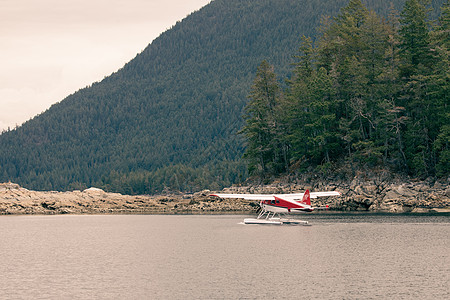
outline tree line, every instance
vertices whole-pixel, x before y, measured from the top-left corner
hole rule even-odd
[[[273,67],[266,59],[259,66],[249,94],[250,101],[245,109],[245,124],[241,132],[246,138],[247,146],[244,156],[247,160],[250,174],[264,179],[297,169],[331,170],[338,165],[344,165],[350,168],[382,168],[416,177],[448,176],[450,171],[450,132],[449,89],[450,12],[449,1],[445,1],[436,20],[430,19],[429,0],[407,0],[401,12],[397,12],[392,6],[388,17],[381,17],[367,7],[359,0],[350,0],[335,18],[323,18],[316,39],[303,36],[292,70],[292,77],[279,81]]]

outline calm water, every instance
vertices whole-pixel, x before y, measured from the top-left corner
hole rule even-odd
[[[147,215],[93,216],[0,216],[0,299],[7,299],[409,299],[450,299],[450,215],[337,215],[321,214],[304,216],[313,226],[272,226],[239,224],[245,216],[169,216]]]

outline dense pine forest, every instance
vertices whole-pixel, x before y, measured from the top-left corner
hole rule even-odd
[[[21,126],[0,134],[0,181],[14,181],[28,188],[40,190],[70,190],[96,186],[107,190],[131,194],[158,193],[169,190],[190,192],[205,188],[216,189],[244,181],[250,173],[256,177],[267,178],[295,170],[331,170],[335,164],[345,162],[361,167],[384,167],[414,176],[447,176],[449,168],[448,59],[448,1],[395,0],[390,8],[384,1],[256,0],[216,0],[175,25],[156,39],[141,53],[114,74],[71,95]]]
[[[245,153],[251,173],[263,178],[284,173],[293,168],[302,170],[313,167],[316,171],[335,172],[336,166],[351,166],[351,169],[380,168],[421,178],[448,176],[450,171],[450,96],[449,92],[450,8],[447,0],[436,23],[429,19],[428,0],[408,0],[398,16],[393,7],[387,18],[383,18],[365,7],[360,0],[351,0],[334,18],[324,20],[314,44],[311,38],[303,37],[292,72],[294,76],[287,80],[287,88],[283,90],[271,65],[266,60],[260,64],[250,94],[251,101],[246,108],[246,125],[242,131],[248,139],[248,146]]]

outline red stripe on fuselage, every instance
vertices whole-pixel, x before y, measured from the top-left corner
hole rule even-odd
[[[277,206],[275,207],[285,208],[289,210],[291,210],[313,211],[313,210],[310,205],[306,205],[294,200],[290,201],[291,200],[287,200],[274,196],[274,200],[269,200],[261,201],[265,204],[268,205]]]

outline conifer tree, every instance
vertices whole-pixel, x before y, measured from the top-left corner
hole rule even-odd
[[[330,163],[332,159],[335,159],[339,153],[339,148],[340,144],[337,129],[334,93],[332,86],[332,80],[323,67],[317,70],[312,78],[309,90],[310,94],[310,101],[304,109],[308,112],[308,121],[304,126],[305,143],[308,151],[307,152],[312,161],[318,164],[323,164]]]
[[[441,14],[439,21],[432,34],[432,45],[438,56],[438,62],[434,71],[433,76],[432,96],[437,104],[438,110],[436,122],[439,124],[439,133],[433,144],[433,149],[436,153],[436,171],[438,176],[448,176],[450,173],[450,90],[450,1],[447,0],[441,8]]]
[[[288,81],[289,86],[287,92],[287,100],[285,108],[288,112],[287,116],[289,124],[289,142],[292,146],[291,154],[293,159],[297,161],[304,160],[308,152],[308,148],[305,142],[307,137],[303,125],[309,122],[308,115],[308,108],[311,94],[309,90],[312,79],[315,73],[314,58],[315,52],[312,45],[312,40],[303,36],[301,39],[301,43],[295,58],[297,60],[294,64],[292,80]]]
[[[259,66],[249,95],[250,101],[246,107],[244,117],[246,124],[241,131],[247,138],[247,148],[244,156],[249,162],[249,172],[264,178],[267,174],[275,172],[279,166],[280,160],[284,166],[283,155],[280,155],[280,133],[278,128],[277,109],[280,99],[280,89],[272,66],[265,59]]]
[[[367,54],[364,36],[367,32],[367,20],[370,13],[360,0],[351,0],[347,6],[341,9],[340,14],[331,21],[327,26],[322,28],[322,35],[319,39],[318,48],[318,67],[325,67],[332,79],[338,106],[336,110],[336,120],[340,123],[341,136],[346,146],[347,153],[351,155],[356,151],[362,151],[367,140],[370,136],[369,132],[373,124],[370,114],[370,105],[368,101],[368,68],[366,68]]]
[[[408,118],[406,132],[405,130],[406,144],[405,153],[408,159],[410,168],[417,174],[423,176],[428,176],[434,173],[435,159],[435,154],[433,150],[432,145],[437,135],[436,122],[437,104],[431,95],[430,89],[433,84],[432,72],[435,67],[435,59],[432,54],[431,47],[427,5],[429,4],[429,0],[407,0],[401,13],[399,34],[400,38],[401,75],[404,89],[402,99],[403,105],[406,109]]]
[[[311,39],[303,37],[293,72],[294,76],[293,80],[289,81],[289,87],[287,92],[290,106],[289,122],[290,128],[289,144],[292,146],[292,158],[301,164],[325,164],[330,162],[336,155],[339,144],[339,139],[337,136],[336,108],[334,95],[333,82],[331,78],[324,67],[315,68],[315,52],[312,46]]]
[[[407,0],[401,13],[400,22],[401,27],[399,32],[400,34],[400,52],[402,59],[401,76],[408,78],[414,75],[423,73],[425,70],[430,68],[432,63],[432,57],[430,49],[429,31],[428,10],[426,6],[429,4],[430,0]]]
[[[380,138],[384,144],[383,153],[383,159],[385,166],[389,163],[394,166],[397,170],[407,170],[407,160],[404,151],[404,127],[407,119],[405,107],[400,106],[398,97],[401,87],[399,77],[399,66],[400,62],[399,53],[399,37],[398,35],[399,25],[398,13],[391,4],[389,16],[385,28],[387,36],[387,40],[384,58],[384,64],[383,71],[379,77],[379,89],[385,92],[381,96],[383,100],[380,104],[380,119],[379,134]]]

